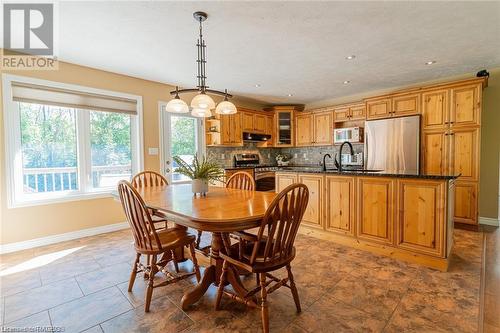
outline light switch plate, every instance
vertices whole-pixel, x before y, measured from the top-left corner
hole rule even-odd
[[[159,151],[159,149],[157,148],[150,148],[152,147],[148,148],[148,154],[151,155],[158,155]]]

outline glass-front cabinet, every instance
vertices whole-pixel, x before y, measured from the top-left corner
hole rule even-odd
[[[273,141],[275,147],[293,147],[295,144],[294,121],[294,114],[296,110],[297,112],[297,107],[293,106],[275,106],[264,110],[274,112],[274,136]]]

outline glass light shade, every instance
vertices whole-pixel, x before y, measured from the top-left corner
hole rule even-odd
[[[215,108],[215,103],[211,97],[203,93],[200,93],[193,98],[191,102],[191,107],[194,109],[205,109],[210,110]]]
[[[221,101],[217,106],[215,112],[218,114],[228,115],[229,114],[234,114],[238,111],[237,110],[236,106],[232,103],[228,101]]]
[[[212,112],[208,109],[199,109],[193,108],[191,112],[192,115],[196,117],[210,117],[212,116]]]
[[[189,108],[186,102],[178,98],[173,99],[167,103],[166,107],[166,111],[168,112],[177,113],[185,113],[189,112]]]

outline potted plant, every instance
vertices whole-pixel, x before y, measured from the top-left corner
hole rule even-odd
[[[284,153],[279,153],[275,156],[278,166],[287,166],[292,158],[291,155]]]
[[[195,154],[191,165],[178,156],[174,156],[173,159],[178,166],[174,171],[192,179],[192,190],[195,195],[199,193],[205,196],[208,191],[208,185],[210,181],[222,180],[224,175],[224,170],[214,161],[204,156],[200,160],[196,154]]]

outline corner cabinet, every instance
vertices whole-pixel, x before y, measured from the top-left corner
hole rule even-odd
[[[293,147],[295,144],[295,122],[295,112],[303,109],[296,106],[273,106],[275,107],[265,108],[264,111],[270,111],[274,113],[274,117],[273,126],[274,124],[272,139],[274,147]]]

